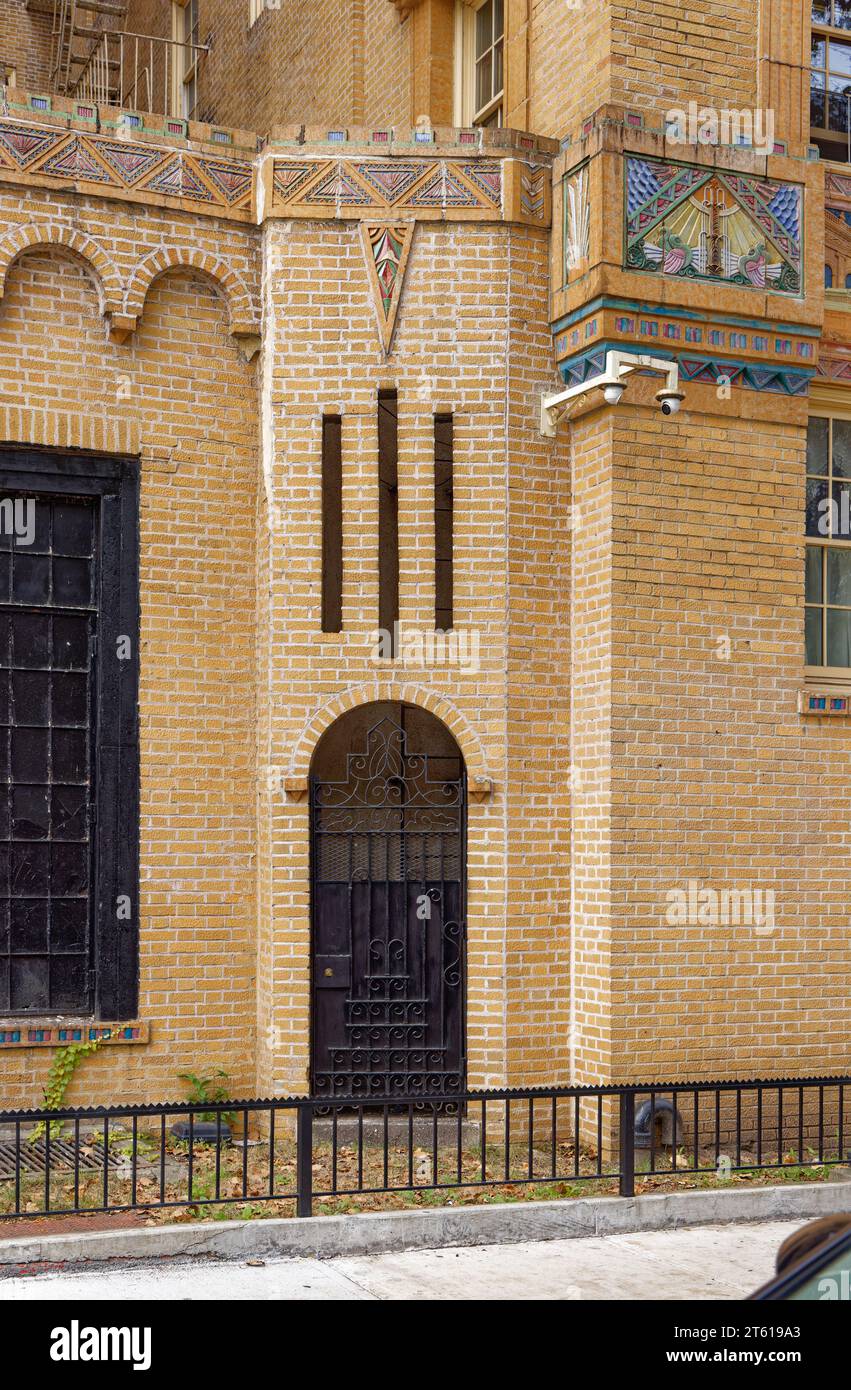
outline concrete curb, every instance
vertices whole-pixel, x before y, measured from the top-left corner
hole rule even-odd
[[[325,1258],[460,1246],[494,1245],[674,1229],[689,1226],[796,1219],[803,1221],[830,1214],[851,1212],[851,1181],[760,1188],[643,1195],[632,1199],[608,1197],[401,1212],[384,1212],[358,1215],[182,1224],[79,1234],[13,1237],[0,1241],[0,1272],[13,1273],[11,1266],[209,1256],[227,1260],[260,1255]]]

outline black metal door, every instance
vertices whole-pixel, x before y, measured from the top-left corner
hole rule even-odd
[[[464,1087],[465,957],[465,774],[461,752],[441,722],[423,710],[403,705],[372,705],[349,713],[327,732],[316,754],[311,782],[313,965],[313,1093],[320,1098],[450,1099]]]

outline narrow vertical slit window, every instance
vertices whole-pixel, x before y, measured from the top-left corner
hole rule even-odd
[[[343,569],[342,482],[342,454],[341,417],[334,415],[325,415],[322,424],[322,631],[332,633],[342,631],[342,573]]]
[[[439,631],[450,631],[453,626],[453,474],[454,452],[454,423],[452,414],[435,415],[434,424],[434,496],[435,518],[435,628]]]
[[[397,656],[397,627],[399,612],[398,476],[398,399],[396,391],[380,391],[378,398],[379,502],[378,533],[379,628],[389,635],[389,645],[393,656]]]

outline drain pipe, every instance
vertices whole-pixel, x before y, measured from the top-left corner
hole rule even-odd
[[[649,1149],[653,1146],[675,1148],[685,1140],[684,1125],[681,1116],[671,1101],[663,1099],[645,1101],[636,1111],[634,1131],[634,1145],[636,1149]],[[661,1129],[661,1135],[653,1141],[653,1128]]]

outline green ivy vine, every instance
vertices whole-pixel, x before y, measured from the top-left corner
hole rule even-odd
[[[54,1055],[44,1090],[44,1101],[43,1108],[47,1110],[56,1110],[60,1108],[75,1072],[85,1058],[98,1050],[103,1040],[99,1039],[81,1043],[75,1043],[58,1049]],[[47,1131],[47,1121],[42,1120],[35,1127],[29,1137],[33,1144],[43,1138]],[[61,1132],[61,1121],[50,1122],[50,1138],[57,1137]]]

